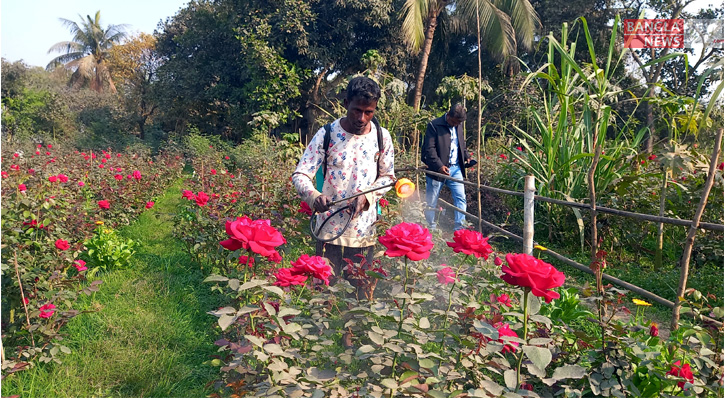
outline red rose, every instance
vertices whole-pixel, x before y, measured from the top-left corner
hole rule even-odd
[[[280,254],[276,251],[274,251],[271,255],[267,256],[267,260],[276,264],[279,264],[282,260],[282,258]]]
[[[507,160],[509,158],[504,154],[499,154],[499,158],[503,160]]]
[[[284,268],[278,270],[274,275],[278,280],[273,284],[281,287],[286,287],[294,285],[303,285],[307,279],[307,275],[300,275],[292,273],[291,268]]]
[[[552,299],[558,299],[561,295],[551,289],[561,286],[565,280],[565,275],[549,264],[530,255],[524,254],[509,254],[505,255],[507,264],[502,266],[502,272],[504,273],[501,277],[504,281],[510,284],[530,288],[532,293],[536,296],[545,298],[546,303],[550,303]]]
[[[725,166],[725,162],[723,162],[719,164],[718,169],[722,171],[724,170]]]
[[[24,192],[28,189],[27,188],[25,184],[19,184],[18,186],[18,190],[22,192]]]
[[[291,263],[292,267],[290,271],[294,274],[311,276],[325,282],[325,284],[329,285],[329,276],[333,274],[331,268],[322,257],[316,256],[311,256],[304,254],[299,257],[297,261]]]
[[[209,201],[209,197],[205,192],[201,191],[199,191],[197,195],[194,197],[194,201],[195,199],[197,205],[201,206],[205,206],[208,202]]]
[[[219,243],[228,250],[234,251],[241,248],[247,249],[264,257],[268,257],[277,252],[274,248],[286,243],[285,239],[276,229],[272,227],[269,220],[252,220],[246,217],[239,217],[233,221],[227,221],[225,225],[226,231],[230,238]]]
[[[225,160],[229,160],[231,158],[229,156],[225,156]]]
[[[182,193],[182,197],[185,198],[189,200],[193,200],[195,196],[192,191],[188,190],[183,190]]]
[[[437,278],[440,284],[446,285],[450,283],[455,283],[456,279],[456,275],[450,267],[446,267],[436,272],[438,273],[437,274]]]
[[[53,314],[56,307],[54,304],[50,303],[44,305],[39,308],[40,312],[39,317],[42,318],[50,318]]]
[[[494,260],[494,264],[497,266],[501,266],[502,262],[503,263],[501,259],[497,256]]]
[[[216,175],[217,173],[217,171],[215,169],[211,169],[210,171],[211,175]]]
[[[515,331],[511,330],[508,323],[505,324],[501,322],[497,322],[492,326],[497,329],[499,334],[499,338],[504,336],[515,337],[519,338]],[[508,343],[510,344],[505,344],[502,350],[503,354],[509,353],[514,353],[519,343],[513,342]],[[503,339],[499,339],[498,342],[500,343],[504,343]]]
[[[658,157],[654,154],[650,154],[652,155],[648,156],[648,160],[654,160]]]
[[[149,209],[153,207],[155,203],[154,201],[148,201],[145,206],[146,209]]]
[[[57,176],[51,176],[48,178],[49,182],[54,183],[58,180]]]
[[[1,175],[3,179],[8,178],[9,174],[5,171],[2,171],[0,174]]]
[[[690,383],[694,383],[694,377],[692,373],[690,368],[690,364],[686,363],[680,368],[681,363],[678,359],[673,365],[667,375],[672,375],[672,376],[684,378],[690,382]],[[683,390],[685,382],[681,381],[676,384]]]
[[[102,201],[98,201],[98,206],[102,209],[110,209],[110,202],[106,200],[100,200]]]
[[[379,201],[380,206],[382,207],[386,207],[390,204],[389,203],[385,198],[381,198]]]
[[[136,170],[134,170],[132,174],[133,178],[137,180],[141,180],[141,176],[142,178],[140,171]]]
[[[454,232],[453,242],[447,242],[448,246],[452,248],[454,252],[458,253],[461,252],[468,255],[474,255],[477,259],[482,257],[487,260],[489,255],[494,251],[488,243],[489,237],[484,238],[480,232],[461,229]]]
[[[523,152],[523,148],[519,146],[519,147],[516,148],[517,150]]]
[[[78,272],[81,272],[87,270],[86,263],[85,261],[81,260],[75,260],[73,264],[76,268]]]
[[[114,178],[119,181],[123,180],[123,176],[119,174],[116,174],[115,176],[114,174]]]
[[[428,229],[414,223],[409,223],[403,222],[392,227],[386,231],[385,235],[378,238],[379,242],[387,248],[385,255],[392,257],[399,257],[404,256],[413,261],[417,261],[429,258],[431,249],[433,248],[432,236]]]
[[[70,248],[68,241],[62,240],[63,239],[58,239],[57,241],[56,239],[55,246],[56,248],[62,251],[64,251]]]
[[[511,301],[510,297],[506,294],[502,294],[501,296],[496,297],[496,299],[499,303],[504,305],[508,307],[512,307]]]
[[[58,174],[57,177],[60,182],[65,183],[69,180],[68,176],[67,176],[63,174]]]
[[[650,335],[653,337],[657,337],[659,333],[657,324],[653,323],[650,328]]]
[[[313,215],[313,211],[308,204],[304,201],[303,200],[300,204],[300,209],[297,211],[303,213],[309,216],[311,216]]]
[[[244,265],[246,266],[253,267],[255,263],[255,259],[252,257],[250,257],[245,255],[239,257],[238,261],[240,265]]]

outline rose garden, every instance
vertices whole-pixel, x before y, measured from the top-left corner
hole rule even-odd
[[[692,53],[659,50],[650,54],[621,47],[621,11],[632,18],[635,9],[572,3],[574,18],[545,2],[424,2],[407,1],[271,2],[191,1],[152,35],[142,34],[109,44],[87,76],[80,61],[45,70],[2,60],[2,397],[16,397],[724,397],[722,71],[714,64],[722,49],[692,63]],[[396,181],[380,201],[372,263],[361,255],[345,259],[346,280],[317,254],[310,228],[314,205],[300,200],[291,177],[314,133],[346,113],[345,87],[353,76],[373,78],[383,92],[374,114],[393,139]],[[478,162],[465,179],[470,225],[454,232],[447,188],[438,207],[427,209],[420,143],[430,121],[443,115],[456,101],[466,104],[468,117],[461,142]],[[496,7],[496,19],[515,40],[512,49],[475,19],[475,6]],[[541,35],[518,35],[532,17],[552,30]],[[90,15],[73,33],[107,34]],[[722,18],[722,9],[705,9],[686,18]],[[419,19],[421,53],[413,52],[413,18]],[[535,183],[536,203],[526,206],[525,181]],[[530,252],[515,239],[529,234],[537,244]],[[424,212],[434,211],[440,229],[429,229]],[[673,11],[657,2],[646,2],[660,16]],[[527,209],[534,212],[529,232]]]

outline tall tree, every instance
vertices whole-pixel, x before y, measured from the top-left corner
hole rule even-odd
[[[157,105],[153,98],[151,89],[152,83],[156,78],[156,72],[162,61],[155,49],[156,39],[151,34],[141,33],[122,45],[113,46],[110,50],[107,60],[112,80],[117,82],[127,110],[138,130],[140,138],[144,140],[145,132],[145,126],[150,122],[157,110]]]
[[[422,52],[415,85],[413,105],[416,110],[420,108],[424,80],[434,35],[439,22],[439,15],[447,9],[460,13],[461,26],[476,26],[477,2],[480,15],[481,36],[484,40],[483,44],[495,60],[502,61],[515,54],[519,45],[525,49],[530,49],[533,43],[535,30],[540,21],[528,0],[406,0],[402,11],[403,23],[402,28],[405,41],[413,53]]]
[[[99,10],[92,19],[88,14],[85,19],[79,15],[81,20],[79,24],[68,19],[60,18],[61,22],[70,30],[73,35],[72,41],[65,41],[54,44],[47,53],[56,52],[65,53],[50,61],[46,68],[50,70],[60,65],[74,70],[70,82],[74,87],[79,87],[89,81],[92,90],[103,93],[105,86],[112,92],[117,92],[109,71],[106,60],[110,49],[126,37],[126,25],[109,25],[105,30],[101,25]]]

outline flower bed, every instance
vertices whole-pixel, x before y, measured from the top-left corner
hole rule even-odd
[[[379,227],[381,248],[372,266],[348,261],[354,279],[364,280],[362,297],[347,281],[336,279],[323,259],[313,256],[306,223],[310,208],[296,200],[288,178],[293,166],[281,163],[261,176],[259,168],[244,164],[233,175],[215,168],[217,174],[201,173],[201,163],[195,160],[195,178],[187,182],[187,207],[179,218],[177,233],[207,272],[211,289],[227,295],[228,305],[209,312],[218,318],[220,355],[214,355],[211,364],[220,366],[221,376],[213,387],[220,396],[367,397],[394,396],[444,397],[535,396],[722,396],[722,333],[714,326],[686,320],[665,342],[641,315],[625,323],[611,319],[611,314],[626,307],[623,292],[609,286],[597,287],[601,315],[587,312],[573,289],[563,290],[565,273],[532,256],[516,253],[496,258],[487,238],[474,231],[458,231],[447,245],[414,221],[423,221],[422,215],[402,221],[400,200],[391,195]],[[692,290],[687,297],[693,310],[716,313],[706,297]],[[224,154],[212,154],[204,166],[224,163]],[[596,269],[606,264],[606,254],[602,254]],[[343,335],[353,337],[348,349]],[[265,185],[274,191],[258,190]],[[583,296],[596,294],[585,290]]]
[[[123,266],[133,252],[133,242],[123,241],[115,235],[115,227],[127,224],[139,213],[152,206],[154,196],[158,195],[174,180],[180,176],[183,161],[179,154],[164,154],[154,157],[141,152],[80,151],[67,146],[47,144],[9,152],[7,144],[2,148],[2,329],[5,363],[1,366],[5,374],[31,367],[37,361],[45,362],[58,361],[59,352],[70,352],[69,348],[60,344],[60,328],[71,318],[78,314],[73,305],[79,293],[91,294],[102,281],[91,278],[103,269]]]

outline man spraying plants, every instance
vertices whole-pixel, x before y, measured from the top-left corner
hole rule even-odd
[[[355,77],[348,84],[343,105],[347,111],[346,116],[327,124],[316,133],[306,149],[292,177],[293,183],[302,200],[312,205],[312,209],[317,212],[316,219],[318,231],[313,233],[316,238],[316,255],[328,258],[337,276],[343,276],[358,288],[358,298],[361,289],[356,279],[348,279],[351,272],[342,270],[346,264],[345,258],[358,262],[372,263],[374,245],[377,241],[373,224],[378,218],[376,203],[396,182],[394,172],[394,150],[390,133],[373,119],[381,92],[377,83],[368,77]],[[313,183],[313,178],[317,175],[317,186]]]

